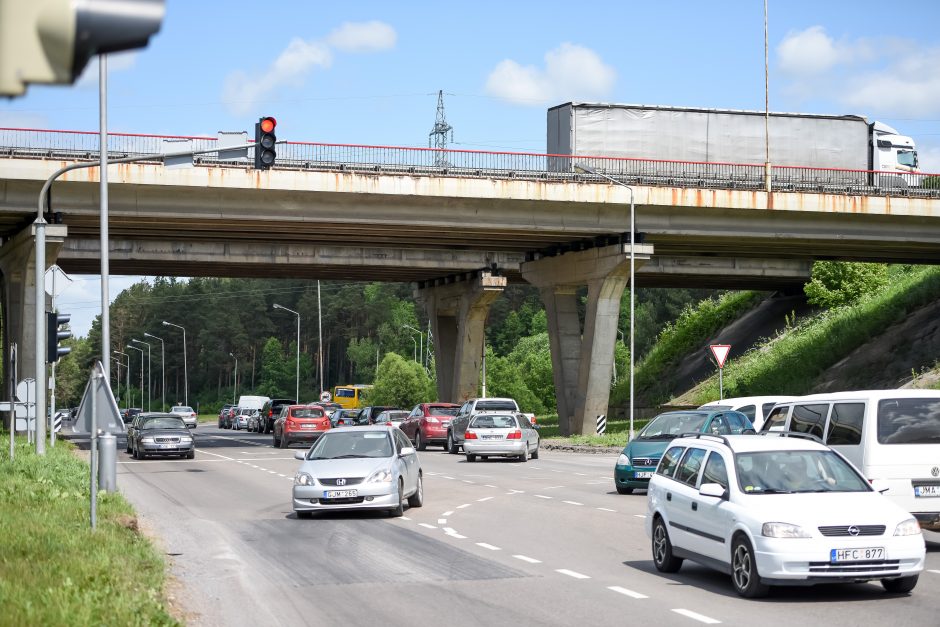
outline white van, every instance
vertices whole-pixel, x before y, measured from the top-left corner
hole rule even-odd
[[[241,395],[239,398],[237,406],[239,409],[250,410],[258,410],[260,411],[264,404],[270,400],[270,397],[265,396]]]
[[[698,409],[707,409],[711,411],[724,410],[732,410],[740,412],[746,415],[753,425],[755,430],[760,431],[765,419],[776,403],[798,399],[794,396],[775,395],[777,396],[758,396],[727,398],[722,400],[714,401],[701,405]]]
[[[916,517],[922,528],[940,532],[940,390],[897,389],[847,392],[811,395],[778,404],[766,419],[761,431],[782,430],[807,433],[817,436],[852,462],[877,489]]]

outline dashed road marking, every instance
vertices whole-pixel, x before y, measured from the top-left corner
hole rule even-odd
[[[602,507],[597,507],[598,510],[603,511],[616,513],[616,510],[611,509]]]
[[[448,517],[452,515],[453,515],[454,511],[452,510],[448,511],[447,511],[442,514],[443,517]]]
[[[279,476],[283,478],[287,478],[285,477],[287,476],[281,473],[278,473],[278,477]]]
[[[409,521],[412,519],[410,518],[405,516],[401,516],[400,519],[401,520]]]
[[[489,484],[484,484],[484,487],[495,488],[497,488],[497,486]]]
[[[566,569],[557,569],[554,571],[576,579],[589,579],[590,576]]]
[[[552,499],[554,498],[550,496],[535,494],[537,495],[533,495],[537,498],[546,499]]]
[[[646,515],[640,514],[635,514],[634,517],[641,518],[641,519],[645,519],[646,517]]]
[[[685,609],[672,609],[672,611],[679,614],[700,622],[707,624],[719,624],[721,621]]]
[[[467,480],[465,479],[461,481],[468,484],[475,484],[475,482],[471,480]]]
[[[563,502],[564,503],[578,506],[582,506],[584,504],[582,503],[573,501],[565,500],[561,502]]]
[[[533,558],[522,555],[514,555],[511,556],[522,561],[533,564],[537,564],[542,563],[541,561]]]
[[[458,539],[466,539],[466,536],[457,533],[453,528],[445,527],[443,529],[446,535]]]
[[[484,502],[492,499],[495,497],[489,496],[488,497],[484,497],[476,500],[478,501],[476,502]]]
[[[565,487],[566,486],[560,485],[556,485],[558,486],[550,486],[542,489],[547,490],[561,489]]]
[[[443,525],[446,524],[447,520],[446,518],[439,518],[437,522],[438,522],[439,525]]]
[[[608,589],[617,593],[637,599],[644,599],[649,598],[648,596],[619,586],[609,586]]]
[[[927,571],[933,573],[937,574],[940,574],[940,570],[937,570],[930,569]]]
[[[468,503],[464,504],[462,504],[458,506],[457,505],[457,509],[463,509],[472,505]]]
[[[505,494],[510,495],[523,493],[526,491],[521,490],[511,489],[510,491]]]
[[[419,526],[430,529],[437,529],[437,527],[433,525],[426,523],[419,523]]]
[[[477,542],[479,543],[475,543],[482,548],[489,549],[487,550],[497,551],[501,550],[501,548],[487,543]]]
[[[453,480],[454,478],[455,477],[447,476],[441,476],[445,479]]]

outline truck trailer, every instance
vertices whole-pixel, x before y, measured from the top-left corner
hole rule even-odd
[[[689,162],[761,165],[767,161],[765,137],[765,112],[754,111],[661,106],[570,102],[547,109],[547,152],[551,155],[567,155]],[[869,123],[865,117],[854,115],[826,115],[771,112],[768,117],[770,152],[770,161],[773,166],[787,166],[901,173],[915,172],[919,166],[914,141],[881,122]],[[553,160],[566,170],[573,166],[572,159]]]

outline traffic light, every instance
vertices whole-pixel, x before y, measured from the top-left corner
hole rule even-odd
[[[70,318],[70,314],[64,314],[53,312],[46,312],[47,322],[47,354],[46,359],[47,363],[53,363],[58,362],[59,358],[71,352],[71,347],[59,346],[59,342],[72,337],[72,333],[67,329],[60,330],[59,327],[68,324]]]
[[[164,0],[86,0],[79,2],[72,0],[0,0],[0,96],[21,96],[29,83],[71,84],[78,78],[92,55],[142,48],[147,45],[150,37],[160,29],[165,11]]]
[[[269,169],[274,165],[276,158],[276,141],[275,130],[277,122],[274,117],[261,117],[255,127],[254,169],[265,170]]]

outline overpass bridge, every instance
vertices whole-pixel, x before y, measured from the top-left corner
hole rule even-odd
[[[195,168],[168,168],[158,163],[117,164],[109,169],[110,262],[112,273],[409,281],[428,312],[437,343],[437,377],[441,399],[456,400],[475,394],[487,307],[508,282],[527,281],[539,287],[548,314],[560,415],[566,431],[590,432],[596,414],[605,413],[620,297],[628,279],[630,191],[599,176],[576,173],[570,156],[359,146],[292,142],[278,148],[278,167],[259,172],[237,162],[202,157]],[[772,193],[763,192],[764,165],[709,164],[578,157],[577,161],[633,187],[637,230],[637,285],[775,289],[802,285],[815,258],[940,264],[940,191],[927,176],[887,184],[875,173],[805,168],[774,168]],[[0,262],[7,336],[29,348],[28,316],[31,249],[29,232],[41,183],[59,167],[77,160],[97,160],[97,133],[0,129]],[[98,273],[100,266],[97,169],[66,173],[52,188],[51,212],[63,226],[50,229],[52,260],[71,273]],[[164,137],[111,134],[111,157],[160,153]],[[577,316],[576,288],[588,285],[588,311],[583,330]],[[214,147],[217,138],[171,138],[192,143],[194,150]]]

